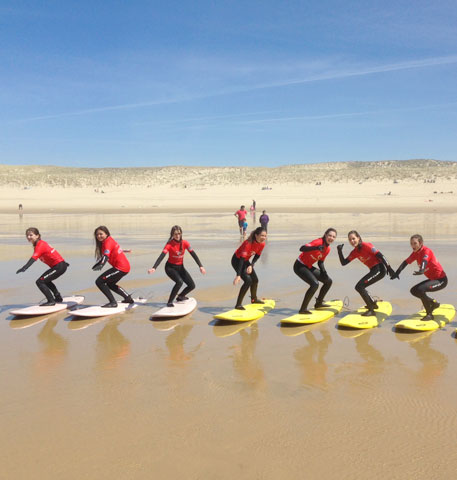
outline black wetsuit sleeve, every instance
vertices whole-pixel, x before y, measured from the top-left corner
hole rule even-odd
[[[344,266],[351,262],[350,261],[349,258],[344,258],[343,251],[342,253],[342,248],[338,248],[338,254],[341,265]]]
[[[101,259],[92,267],[92,270],[101,270],[107,262],[108,261],[108,257],[105,255],[103,255]]]
[[[301,252],[306,252],[318,250],[322,250],[322,246],[311,246],[303,245],[300,249]]]
[[[324,274],[325,276],[329,276],[328,275],[325,268],[324,262],[323,260],[319,260],[317,263],[319,268],[323,275]]]
[[[395,278],[399,278],[399,275],[401,272],[408,264],[406,261],[403,261],[399,267],[397,269],[395,273]]]
[[[161,253],[154,264],[152,268],[154,269],[158,269],[157,268],[165,256],[166,254],[163,252],[161,252]]]
[[[256,254],[255,253],[255,257],[254,255],[252,262],[251,260],[251,265],[254,266],[254,265],[258,260],[260,257],[260,255]]]
[[[419,271],[414,272],[415,275],[423,274],[427,265],[427,260],[423,259],[421,264],[420,267]]]
[[[25,265],[18,270],[17,271],[16,273],[21,273],[26,271],[36,260],[32,257],[31,257]]]
[[[200,261],[197,255],[194,250],[193,250],[189,252],[192,257],[200,268],[204,267],[203,266]]]

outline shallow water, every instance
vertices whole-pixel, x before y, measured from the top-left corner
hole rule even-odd
[[[451,478],[454,468],[457,419],[455,406],[457,373],[455,322],[434,333],[395,333],[392,325],[409,313],[416,312],[421,307],[408,291],[419,279],[413,276],[414,266],[407,267],[398,282],[385,279],[369,289],[372,294],[392,302],[393,314],[378,328],[367,331],[346,331],[335,329],[336,319],[312,326],[280,328],[280,319],[297,311],[304,292],[304,285],[291,269],[301,244],[318,237],[329,224],[343,231],[357,227],[367,241],[373,241],[395,267],[410,254],[409,234],[422,232],[449,276],[449,286],[435,296],[441,303],[455,303],[457,263],[453,241],[457,230],[454,215],[423,216],[398,214],[357,216],[323,215],[277,215],[272,223],[268,244],[256,268],[260,281],[259,294],[276,299],[276,308],[259,321],[241,325],[219,325],[212,320],[212,314],[233,307],[238,288],[234,286],[230,258],[238,243],[235,218],[228,215],[154,215],[14,216],[0,215],[2,274],[0,280],[0,373],[2,381],[0,450],[2,454],[1,478],[135,478],[318,478]],[[92,232],[98,224],[106,224],[120,244],[133,250],[129,257],[133,271],[120,283],[127,289],[148,298],[148,303],[130,312],[110,318],[77,320],[66,312],[39,319],[13,319],[7,311],[42,299],[34,283],[45,267],[37,263],[21,276],[14,273],[32,254],[22,234],[27,226],[36,225],[72,266],[57,283],[62,292],[84,294],[88,305],[105,301],[94,285]],[[153,277],[145,273],[159,254],[172,224],[179,223],[209,272],[203,277],[190,256],[185,261],[196,283],[199,308],[191,316],[175,321],[150,322],[149,314],[165,302],[171,285],[161,266]],[[357,261],[341,268],[334,248],[325,264],[334,282],[328,298],[347,298],[349,309],[362,305],[353,287],[367,269]]]

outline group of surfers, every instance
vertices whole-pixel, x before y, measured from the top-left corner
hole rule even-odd
[[[425,246],[422,236],[418,234],[412,235],[410,239],[412,252],[395,271],[383,254],[370,243],[363,241],[358,231],[352,230],[348,233],[348,240],[353,249],[346,258],[343,253],[343,243],[337,246],[339,260],[343,266],[358,258],[370,271],[358,281],[355,288],[366,304],[365,316],[374,316],[378,305],[367,291],[368,287],[379,281],[388,274],[392,280],[398,279],[400,274],[407,265],[417,261],[419,268],[413,275],[425,275],[426,279],[411,288],[410,293],[421,300],[426,311],[425,320],[434,320],[433,312],[440,304],[426,294],[444,289],[448,282],[446,274],[431,249]],[[337,235],[335,228],[328,228],[322,236],[300,247],[300,253],[293,266],[294,272],[309,286],[304,296],[299,312],[301,314],[310,314],[309,304],[322,283],[314,305],[315,309],[329,307],[325,302],[325,296],[333,283],[325,268],[325,260]],[[101,270],[108,263],[111,267],[99,276],[95,283],[108,300],[103,308],[114,308],[118,306],[112,292],[122,297],[122,303],[134,303],[133,297],[117,284],[130,270],[130,265],[125,253],[131,250],[123,250],[113,238],[106,226],[99,226],[94,230],[96,263],[91,267],[95,271]],[[175,225],[171,229],[169,238],[153,266],[147,273],[153,274],[166,255],[168,259],[165,265],[165,272],[174,283],[166,305],[173,308],[175,300],[181,302],[188,300],[187,296],[195,287],[195,283],[183,263],[184,256],[186,249],[199,267],[202,274],[207,273],[200,260],[188,241],[183,239],[182,227]],[[255,264],[260,258],[266,244],[267,232],[265,226],[258,226],[232,255],[231,263],[236,275],[233,281],[234,286],[242,282],[236,302],[235,309],[244,310],[242,303],[246,294],[250,289],[251,303],[264,304],[257,292],[259,280],[255,271]],[[34,251],[27,263],[15,273],[25,272],[38,258],[49,267],[37,280],[36,284],[47,300],[41,306],[50,306],[63,301],[54,281],[64,274],[69,265],[55,249],[42,239],[37,228],[31,227],[26,230],[26,238],[33,246]]]

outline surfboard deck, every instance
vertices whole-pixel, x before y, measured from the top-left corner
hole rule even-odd
[[[339,300],[333,300],[324,302],[330,306],[328,307],[310,310],[312,314],[296,314],[285,318],[280,320],[281,323],[296,324],[312,324],[322,322],[328,320],[334,316],[341,311],[343,306],[343,302]]]
[[[122,313],[128,310],[134,309],[140,304],[146,303],[147,299],[143,298],[135,298],[133,304],[119,303],[116,308],[104,308],[101,306],[92,306],[74,310],[70,313],[76,317],[98,317],[111,316],[115,314]]]
[[[57,312],[65,310],[74,306],[80,304],[84,301],[84,296],[68,296],[63,298],[63,303],[57,303],[53,306],[44,306],[34,305],[27,307],[10,311],[11,314],[17,316],[37,316],[46,315]]]
[[[260,319],[272,309],[273,309],[275,305],[275,301],[271,299],[261,299],[266,303],[262,304],[250,304],[244,305],[245,310],[240,310],[234,309],[229,311],[214,315],[215,319],[236,322],[247,322]]]
[[[400,321],[395,324],[395,329],[425,332],[430,331],[434,331],[450,322],[455,317],[455,306],[448,304],[444,304],[433,311],[434,320],[422,320],[426,314],[424,309],[411,316],[411,317]]]
[[[368,329],[376,327],[392,313],[392,305],[386,301],[377,301],[378,309],[375,310],[375,315],[367,317],[360,315],[368,310],[364,307],[360,307],[356,312],[347,315],[339,320],[337,324],[340,327],[358,329]]]
[[[184,316],[189,314],[195,310],[197,306],[197,301],[192,297],[184,301],[177,301],[173,302],[174,307],[164,307],[158,310],[151,315],[150,319],[165,318],[175,318]]]

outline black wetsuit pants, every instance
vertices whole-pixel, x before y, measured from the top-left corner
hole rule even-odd
[[[310,285],[309,289],[306,292],[300,309],[300,313],[308,310],[308,304],[318,289],[320,281],[323,284],[316,300],[316,302],[322,302],[324,299],[332,284],[332,279],[327,275],[323,275],[320,269],[313,267],[309,268],[303,264],[298,260],[296,260],[293,267],[294,272],[305,282]]]
[[[249,261],[244,261],[240,276],[244,283],[241,287],[236,303],[236,306],[242,305],[242,302],[248,290],[250,289],[251,299],[257,299],[258,278],[253,267],[251,274],[247,274],[247,269],[250,265]],[[231,262],[232,266],[237,273],[240,260],[234,253]]]
[[[36,284],[39,289],[45,296],[48,302],[52,302],[56,301],[55,297],[59,297],[60,295],[53,281],[65,273],[69,264],[62,260],[61,262],[46,271],[37,279]]]
[[[116,302],[111,292],[112,291],[116,293],[121,296],[125,300],[129,299],[130,295],[121,287],[116,284],[127,274],[127,272],[123,272],[113,267],[109,269],[103,273],[97,278],[95,282],[97,286],[107,298],[111,304]]]
[[[173,280],[175,284],[169,296],[168,303],[172,303],[184,283],[187,285],[179,295],[182,298],[195,288],[195,284],[192,278],[183,265],[177,265],[167,262],[166,261],[165,268],[165,272],[169,278]]]
[[[433,300],[425,294],[428,292],[431,292],[441,290],[447,286],[448,282],[447,276],[440,279],[430,280],[426,280],[412,287],[410,291],[411,294],[421,299],[425,309],[428,314],[432,314],[432,308]]]
[[[372,267],[368,273],[363,277],[359,281],[355,286],[355,290],[359,293],[366,304],[366,305],[371,311],[375,306],[375,301],[371,297],[367,291],[366,288],[384,278],[387,272],[386,268],[383,263],[379,263]]]

